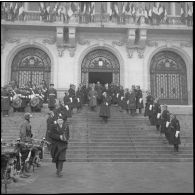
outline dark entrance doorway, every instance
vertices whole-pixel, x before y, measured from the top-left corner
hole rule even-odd
[[[111,83],[112,81],[112,72],[89,72],[89,83],[97,83],[98,80],[101,84]]]

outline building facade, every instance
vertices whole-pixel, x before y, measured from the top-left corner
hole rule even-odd
[[[23,85],[28,81],[38,84],[44,79],[48,83],[53,83],[58,92],[58,97],[62,97],[65,89],[68,89],[70,84],[91,83],[95,82],[120,84],[126,88],[131,88],[131,85],[139,85],[143,91],[150,90],[155,97],[159,97],[162,103],[173,105],[192,105],[193,51],[193,23],[192,19],[193,9],[193,4],[190,2],[163,2],[160,4],[149,2],[141,2],[129,3],[117,2],[113,3],[109,2],[65,3],[64,2],[47,4],[36,2],[25,2],[21,5],[17,5],[20,9],[14,16],[4,9],[11,4],[2,3],[3,13],[1,17],[1,86],[5,85],[11,80],[16,80],[19,86]],[[160,13],[155,13],[156,6],[160,11],[160,5],[163,8]],[[10,6],[16,7],[17,2]],[[59,11],[63,9],[67,11]]]

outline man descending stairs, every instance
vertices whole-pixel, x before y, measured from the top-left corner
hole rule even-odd
[[[111,106],[111,117],[107,123],[103,123],[101,119],[98,115],[99,109],[95,112],[91,112],[87,106],[82,109],[81,113],[75,113],[70,120],[70,139],[67,151],[67,161],[70,162],[172,162],[192,162],[193,158],[193,152],[192,133],[186,133],[182,135],[182,129],[185,130],[181,124],[181,144],[179,153],[175,154],[165,138],[164,137],[160,137],[154,126],[150,126],[147,118],[140,114],[133,117],[119,111],[118,107]],[[19,126],[21,122],[22,115],[19,113],[12,113],[10,116],[2,119],[2,140],[15,140],[19,134]],[[45,135],[46,129],[47,109],[43,109],[42,113],[34,113],[32,119],[32,130],[35,138],[41,138]],[[49,153],[45,153],[43,161],[47,162],[51,162],[51,158]]]

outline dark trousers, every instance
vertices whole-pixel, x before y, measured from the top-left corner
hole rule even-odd
[[[178,144],[174,144],[174,151],[177,151],[178,153],[179,148]]]
[[[140,107],[139,109],[139,114],[143,113],[142,112],[142,109]]]
[[[160,126],[161,125],[156,125],[156,129],[159,130]]]
[[[56,162],[56,168],[58,172],[61,172],[63,168],[63,163],[65,162],[60,160]]]

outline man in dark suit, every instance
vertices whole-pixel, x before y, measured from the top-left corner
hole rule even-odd
[[[50,127],[50,131],[49,136],[51,139],[51,150],[52,162],[56,163],[56,167],[57,171],[56,173],[58,177],[62,177],[63,176],[62,174],[63,164],[65,160],[66,162],[66,151],[68,143],[69,137],[69,128],[68,124],[64,121],[62,117],[59,116],[57,120],[57,124],[52,124]]]

